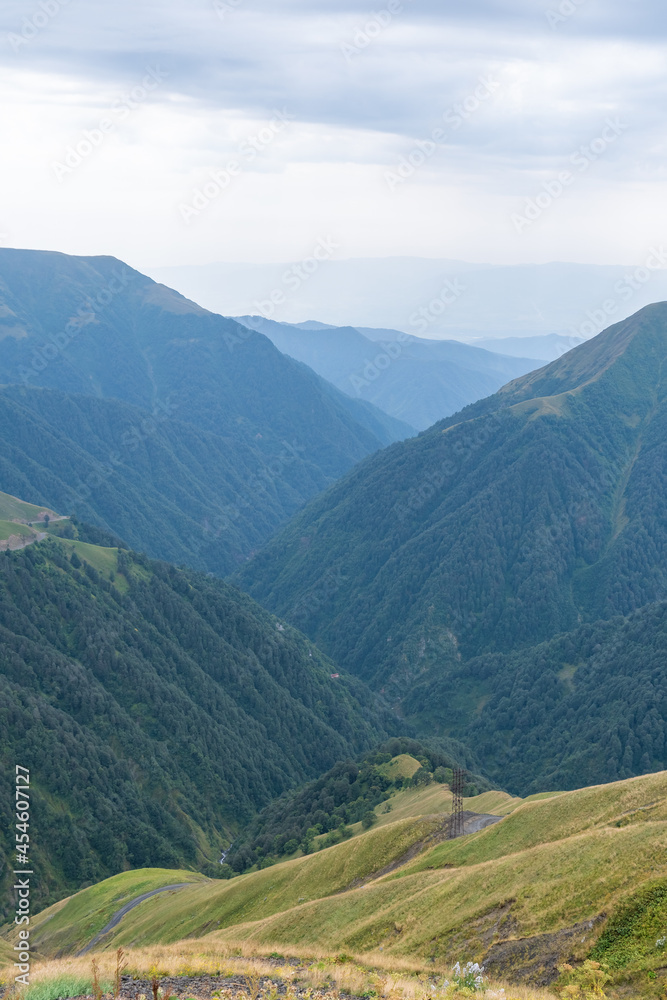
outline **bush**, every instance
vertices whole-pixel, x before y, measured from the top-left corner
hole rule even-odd
[[[414,773],[412,780],[412,785],[416,787],[429,785],[433,780],[433,774],[423,766]]]
[[[599,963],[589,959],[584,962],[582,966],[575,968],[567,964],[559,968],[565,983],[559,990],[562,1000],[607,1000],[604,991],[604,987],[611,978],[604,967]]]
[[[376,814],[372,811],[367,811],[362,818],[361,822],[363,829],[369,829],[377,822],[377,818]]]

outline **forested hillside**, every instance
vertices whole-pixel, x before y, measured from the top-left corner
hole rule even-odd
[[[50,537],[19,552],[0,554],[0,768],[2,775],[0,852],[5,872],[13,827],[10,777],[17,763],[30,769],[32,789],[31,839],[39,882],[35,906],[128,867],[204,867],[215,864],[239,826],[277,795],[380,740],[383,729],[370,697],[355,679],[330,676],[335,669],[304,637],[281,624],[242,593],[215,579],[147,560],[123,549],[91,545],[85,532],[79,539]],[[59,526],[67,534],[76,534],[76,528]],[[7,908],[11,893],[2,891]]]
[[[225,860],[233,872],[242,872],[258,863],[263,867],[267,860],[273,862],[300,849],[311,854],[315,838],[327,833],[326,838],[317,842],[319,848],[331,846],[352,835],[349,825],[361,822],[365,829],[376,823],[375,808],[390,798],[392,792],[405,787],[419,788],[432,782],[451,783],[453,768],[468,764],[473,758],[465,746],[450,740],[424,744],[413,739],[394,737],[356,760],[350,759],[339,762],[325,774],[297,790],[284,793],[263,809],[235,841]],[[492,787],[484,777],[468,773],[464,788],[466,796],[475,795]]]
[[[234,571],[250,550],[260,546],[302,502],[305,495],[325,489],[328,479],[320,469],[285,447],[282,459],[269,469],[255,447],[202,430],[188,423],[171,419],[161,412],[151,414],[123,402],[42,389],[11,386],[0,390],[0,481],[6,491],[78,516],[115,534],[140,552],[221,575]],[[290,469],[291,486],[281,473]]]
[[[180,558],[194,547],[194,557],[185,561],[222,573],[233,568],[232,550],[243,559],[299,507],[367,455],[413,431],[367,403],[348,398],[303,365],[281,354],[266,337],[207,311],[111,257],[73,257],[57,253],[0,249],[0,384],[22,386],[24,394],[11,393],[11,399],[51,425],[46,432],[27,419],[19,430],[15,425],[16,414],[6,417],[3,457],[13,446],[48,468],[50,452],[38,438],[52,433],[70,435],[60,483],[73,497],[66,506],[62,487],[53,497],[28,475],[20,494],[28,501],[55,505],[131,537],[121,517],[109,516],[109,508],[135,510],[143,490],[154,507],[183,511],[189,534],[191,517],[213,526],[208,541],[217,533],[228,532],[227,554],[208,563],[196,550],[207,547],[188,538],[179,551],[172,522],[166,529],[172,545],[157,546],[142,525],[133,535],[137,545],[162,558]],[[106,483],[105,467],[138,466],[120,488],[121,502],[110,504],[98,482]],[[189,492],[182,499],[145,479],[155,450],[156,481],[176,480],[175,489]],[[80,468],[70,460],[72,443],[85,451]],[[86,506],[78,499],[82,476],[86,487]],[[101,399],[125,404],[124,408],[103,407]],[[50,460],[58,466],[57,449]]]
[[[313,503],[241,572],[240,579],[253,595],[303,628],[342,664],[429,722],[438,731],[464,734],[482,712],[497,680],[500,691],[514,669],[501,658],[578,628],[580,624],[628,614],[667,597],[667,382],[662,374],[667,356],[667,304],[647,308],[535,373],[516,380],[494,396],[435,426],[417,439],[395,445],[363,464]],[[623,738],[620,755],[615,743],[604,763],[591,757],[586,774],[579,774],[575,756],[562,767],[534,752],[529,765],[515,764],[515,788],[552,774],[552,781],[595,781],[665,765],[664,747],[626,755]],[[614,718],[615,665],[607,665],[607,681],[596,694],[586,694],[591,728],[601,724],[603,703]],[[503,739],[512,747],[514,727],[526,727],[515,705],[504,704],[490,726],[507,732]],[[629,729],[634,733],[644,716],[641,697]],[[493,738],[487,747],[489,763],[498,749]],[[556,716],[539,715],[546,730]],[[583,650],[587,642],[579,635],[572,642]],[[488,654],[499,654],[498,667]]]

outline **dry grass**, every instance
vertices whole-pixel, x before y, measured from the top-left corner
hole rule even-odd
[[[323,998],[340,1000],[340,995],[377,997],[393,1000],[456,1000],[456,994],[443,989],[444,980],[451,970],[421,965],[415,962],[391,960],[380,953],[366,956],[350,955],[331,956],[324,952],[295,954],[292,948],[288,957],[273,952],[270,956],[255,953],[252,947],[242,942],[232,947],[203,939],[182,941],[175,945],[130,949],[124,955],[127,973],[137,979],[211,975],[227,979],[243,977],[247,983],[245,989],[223,983],[217,993],[225,1000],[278,1000],[277,986],[285,986],[287,1000]],[[32,968],[30,994],[48,997],[48,983],[92,980],[91,959],[86,956],[47,960],[35,963]],[[553,994],[546,991],[501,983],[489,983],[486,1000],[554,1000]],[[110,951],[96,954],[100,980],[109,992],[117,971],[117,956]]]

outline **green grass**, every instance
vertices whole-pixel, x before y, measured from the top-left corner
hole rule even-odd
[[[102,575],[109,579],[111,573],[116,573],[118,568],[118,549],[103,547],[80,541],[61,538],[56,541],[70,552],[75,551],[79,557],[87,562]]]
[[[47,508],[27,503],[11,495],[0,492],[0,520],[38,521],[40,514],[46,513],[52,518],[57,518],[59,515]]]
[[[36,537],[37,531],[26,525],[16,522],[4,520],[0,520],[0,541],[8,540],[12,535],[16,535],[26,537]]]
[[[141,869],[122,873],[81,891],[68,899],[55,904],[34,917],[31,924],[31,943],[41,955],[68,954],[75,952],[89,943],[123,905],[146,892],[174,883],[191,881],[197,883],[205,881],[202,875],[187,871],[156,869]]]
[[[566,946],[575,961],[592,955],[609,963],[618,983],[632,983],[633,996],[643,996],[648,975],[665,976],[667,947],[656,944],[667,936],[667,771],[607,785],[517,800],[499,791],[464,800],[467,807],[506,814],[501,822],[473,835],[428,846],[429,838],[442,830],[442,809],[429,816],[435,803],[446,807],[452,796],[442,784],[405,790],[394,797],[397,812],[382,815],[377,827],[334,847],[225,882],[207,880],[175,893],[146,900],[127,915],[101,947],[173,945],[186,938],[202,939],[202,947],[256,949],[258,953],[356,955],[371,963],[381,961],[435,962],[440,969],[456,961],[482,961],[495,941],[552,935],[589,921]],[[128,872],[83,892],[36,918],[33,934],[42,954],[71,950],[90,940],[124,900],[145,891],[137,879],[179,881],[180,872]],[[426,844],[412,861],[404,857],[411,846],[418,850]],[[396,813],[413,809],[415,816],[396,820]],[[396,869],[380,874],[394,862]]]
[[[390,780],[395,781],[397,777],[411,779],[415,772],[422,767],[421,763],[409,754],[401,754],[384,764],[377,765],[375,769],[379,774]]]
[[[12,946],[9,942],[1,938],[0,939],[0,969],[1,969],[14,961]]]
[[[244,941],[247,945],[277,949],[326,947],[332,954],[344,951],[369,955],[380,950],[393,957],[440,961],[481,960],[496,936],[504,913],[511,913],[513,924],[511,937],[526,937],[553,932],[593,918],[615,906],[658,866],[667,871],[667,831],[664,824],[644,824],[632,827],[594,830],[556,843],[547,843],[494,861],[445,870],[425,871],[382,879],[364,888],[313,902],[260,921],[227,928],[216,936],[222,942]],[[584,930],[576,946],[583,958],[595,943],[595,932]]]
[[[66,973],[48,979],[31,984],[21,995],[22,1000],[59,1000],[59,998],[74,997],[89,995],[92,991],[92,977]],[[110,993],[113,987],[111,980],[100,980],[100,985],[103,993]]]
[[[338,892],[380,870],[401,856],[415,843],[430,835],[438,827],[436,822],[413,819],[382,828],[323,851],[227,881],[202,881],[202,876],[188,876],[201,882],[175,893],[150,898],[127,914],[104,943],[103,948],[178,941],[186,936],[199,936],[211,930],[248,920],[256,920],[297,907],[305,902]],[[161,884],[187,880],[187,872],[151,871],[148,888],[139,888],[137,880],[148,872],[127,872],[74,895],[61,910],[58,904],[37,917],[33,934],[41,954],[48,955],[76,950],[95,936],[124,901]]]

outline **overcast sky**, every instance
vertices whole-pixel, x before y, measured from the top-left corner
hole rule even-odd
[[[0,6],[2,191],[1,245],[113,254],[140,268],[189,262],[299,260],[323,238],[335,241],[337,257],[408,255],[510,263],[561,260],[602,263],[641,263],[652,245],[667,241],[666,153],[667,59],[664,0],[464,0],[377,0],[146,0],[4,0]]]

